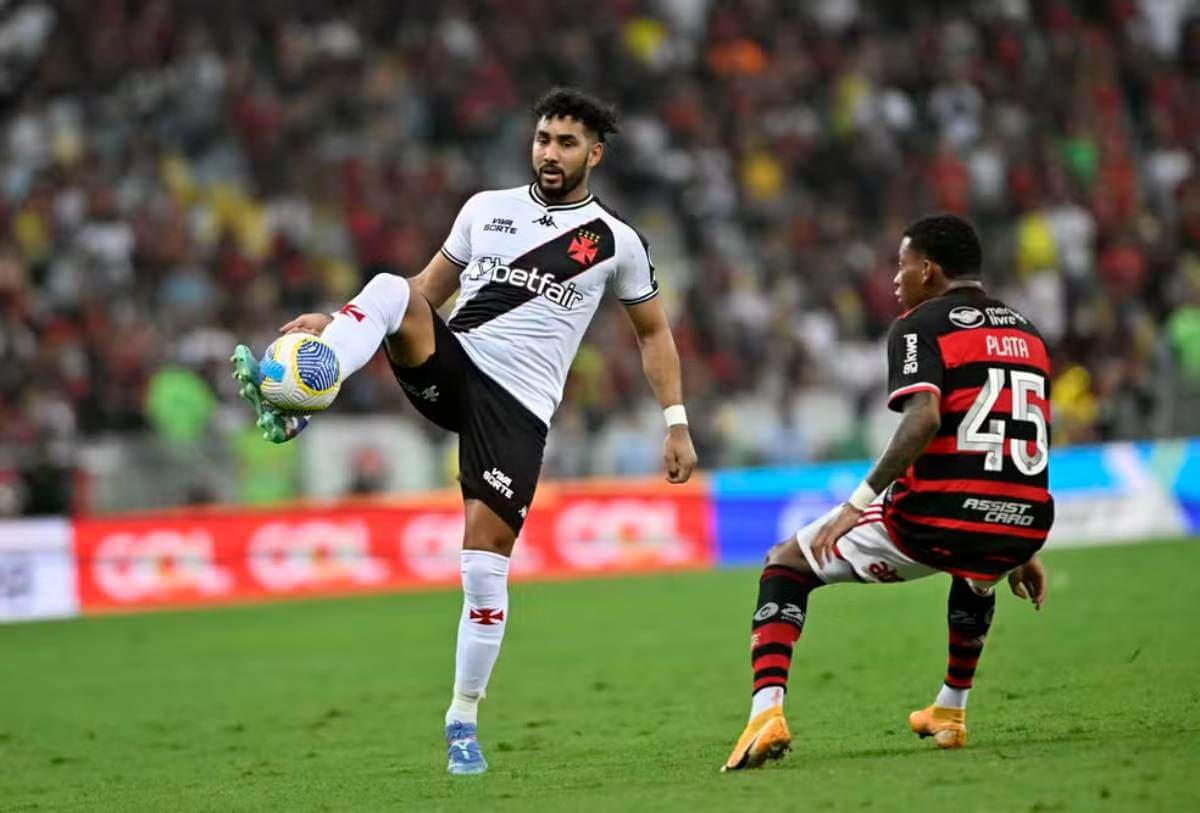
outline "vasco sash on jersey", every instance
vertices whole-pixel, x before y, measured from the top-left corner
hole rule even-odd
[[[602,299],[610,292],[628,307],[656,297],[658,289],[648,247],[637,231],[592,197],[569,204],[551,204],[542,199],[534,186],[478,192],[462,207],[443,245],[442,256],[459,268],[459,294],[447,321],[466,354],[481,369],[547,425],[559,404],[571,363]]]

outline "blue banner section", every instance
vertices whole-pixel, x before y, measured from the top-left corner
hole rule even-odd
[[[1054,535],[1071,542],[1112,541],[1111,533],[1132,536],[1189,532],[1200,535],[1200,439],[1071,447],[1053,450],[1050,469],[1051,488],[1060,509]],[[863,478],[872,464],[866,460],[787,468],[716,471],[709,477],[715,509],[718,564],[759,564],[772,544],[788,537],[839,504]]]
[[[1200,535],[1200,439],[1194,439],[1141,444],[1139,449],[1148,469],[1165,480],[1174,494],[1187,518],[1189,532]]]

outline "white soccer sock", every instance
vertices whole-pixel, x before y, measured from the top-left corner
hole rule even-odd
[[[935,705],[940,707],[962,709],[966,707],[969,689],[956,689],[944,684],[943,684],[934,702]]]
[[[782,706],[785,697],[785,693],[784,689],[778,686],[768,686],[754,693],[752,700],[750,715],[751,720],[759,714],[768,709],[775,706]]]
[[[397,275],[381,273],[374,276],[350,303],[334,315],[334,320],[323,331],[321,338],[333,348],[338,358],[343,380],[360,369],[370,360],[386,336],[396,333],[400,328],[410,298],[410,287],[407,280]]]
[[[456,668],[453,701],[446,714],[446,723],[455,722],[477,723],[477,703],[485,694],[488,681],[500,650],[508,615],[508,596],[507,581],[510,559],[499,554],[474,550],[464,550],[461,555],[461,567],[464,601],[459,627],[456,652]]]

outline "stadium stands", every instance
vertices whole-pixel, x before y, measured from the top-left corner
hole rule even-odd
[[[875,409],[884,374],[880,338],[897,311],[890,289],[896,237],[911,218],[934,209],[968,213],[982,229],[990,284],[1036,319],[1054,348],[1056,444],[1200,432],[1200,17],[1181,16],[1188,3],[944,2],[909,4],[847,0],[812,5],[692,0],[597,0],[586,21],[558,0],[372,1],[291,4],[285,21],[276,3],[70,0],[0,4],[0,66],[0,509],[0,513],[41,513],[227,499],[281,497],[323,488],[293,474],[262,482],[227,472],[295,472],[297,455],[265,458],[247,439],[224,360],[237,339],[264,346],[275,326],[298,311],[336,307],[378,270],[415,274],[439,245],[459,204],[477,189],[527,180],[528,103],[550,83],[582,84],[620,105],[624,131],[596,179],[597,192],[650,236],[684,359],[686,392],[704,465],[782,463],[865,454],[887,421]],[[551,443],[546,472],[558,477],[654,471],[661,420],[635,407],[647,399],[625,317],[613,306],[596,321],[577,362]],[[444,439],[416,422],[382,363],[348,383],[338,414],[394,412],[419,485],[445,481]],[[361,453],[337,482],[363,492],[385,486],[378,457]]]

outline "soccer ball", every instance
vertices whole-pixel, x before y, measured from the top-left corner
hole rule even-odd
[[[340,364],[332,347],[313,335],[302,333],[291,333],[277,339],[268,347],[259,366],[262,377],[260,390],[264,398],[274,406],[284,411],[310,413],[326,409],[332,403],[340,389],[341,381]]]

